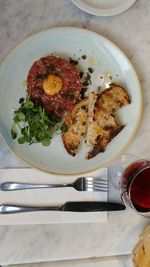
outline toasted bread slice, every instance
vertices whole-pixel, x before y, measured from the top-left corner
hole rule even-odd
[[[69,131],[62,133],[62,139],[65,147],[67,151],[70,155],[75,156],[85,135],[87,131],[88,111],[88,98],[86,98],[84,99],[75,105],[75,107],[69,112],[67,114],[65,118],[65,123],[67,126]]]
[[[150,265],[150,225],[148,225],[144,231],[140,236],[140,239],[135,248],[133,249],[132,254],[132,259],[135,267],[149,267]]]
[[[87,133],[86,137],[87,143],[86,141],[87,145],[91,145],[87,142],[89,141],[91,134],[92,136],[93,126],[94,110],[95,105],[97,98],[97,94],[93,92],[90,92],[88,96],[89,101],[88,102],[88,122]]]
[[[100,108],[94,113],[93,122],[90,126],[91,127],[90,132],[88,143],[89,144],[92,146],[92,150],[88,153],[87,158],[88,159],[90,159],[96,156],[98,153],[106,151],[105,150],[105,148],[107,145],[112,139],[115,136],[120,132],[123,127],[116,121],[115,117],[104,109],[102,108]]]
[[[114,112],[123,106],[128,105],[130,102],[129,96],[124,88],[118,85],[112,84],[111,87],[103,91],[97,99],[95,107],[96,107],[96,109],[102,108],[106,110],[108,110],[106,111],[112,113]]]

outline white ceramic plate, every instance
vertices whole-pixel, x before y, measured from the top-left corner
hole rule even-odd
[[[84,11],[93,15],[100,16],[111,16],[119,14],[123,12],[129,8],[136,0],[72,0],[73,3],[78,7]]]
[[[45,171],[61,174],[72,174],[86,172],[105,165],[121,152],[131,140],[138,125],[141,112],[141,91],[138,79],[132,66],[124,54],[111,42],[102,36],[90,31],[77,28],[57,28],[51,29],[37,33],[29,37],[14,49],[4,61],[0,68],[0,130],[2,135],[11,149],[22,159],[27,163],[32,166]],[[77,156],[73,157],[68,154],[63,146],[60,136],[55,137],[50,146],[45,147],[40,144],[26,145],[19,145],[16,140],[12,140],[10,133],[10,129],[12,125],[14,108],[18,107],[18,101],[21,97],[26,96],[26,87],[24,81],[26,80],[28,72],[33,62],[50,53],[54,53],[67,58],[71,57],[76,59],[80,57],[84,54],[88,56],[86,60],[80,60],[80,67],[84,69],[90,66],[94,69],[91,88],[95,89],[97,85],[95,83],[101,74],[111,74],[113,81],[126,86],[131,99],[131,104],[121,109],[118,113],[121,121],[125,126],[123,130],[113,139],[107,147],[105,152],[98,155],[94,158],[90,160],[85,160],[85,155],[87,148],[84,142]]]

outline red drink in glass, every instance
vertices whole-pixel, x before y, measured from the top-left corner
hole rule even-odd
[[[134,162],[126,168],[122,175],[120,182],[121,196],[126,205],[132,208],[141,213],[143,213],[150,212],[150,161],[146,160],[140,160],[135,162]]]

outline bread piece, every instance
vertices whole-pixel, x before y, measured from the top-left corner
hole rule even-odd
[[[145,237],[149,237],[150,239],[150,225],[149,225],[145,227],[144,231],[140,234],[140,238],[141,240],[145,238]]]
[[[65,118],[65,123],[67,126],[69,131],[62,133],[62,139],[65,147],[67,151],[70,155],[75,156],[85,135],[87,131],[88,111],[88,98],[83,99],[83,100],[76,104],[72,111],[68,112]]]
[[[150,226],[148,226],[141,235],[140,238],[141,239],[138,243],[134,249],[132,253],[132,257],[133,261],[135,267],[150,267]]]
[[[88,153],[87,158],[88,159],[90,159],[96,156],[98,153],[106,151],[105,150],[105,148],[107,145],[112,139],[115,136],[119,133],[124,126],[122,126],[116,121],[115,117],[104,109],[102,108],[100,108],[96,111],[95,111],[93,119],[93,123],[90,125],[91,129],[90,130],[90,134],[88,142],[92,147],[92,150]]]
[[[106,110],[108,110],[106,111],[112,113],[114,112],[123,106],[127,105],[131,102],[130,101],[129,97],[126,91],[123,87],[113,84],[112,83],[111,87],[103,91],[97,99],[95,107],[96,107],[96,109],[102,108]]]
[[[93,128],[93,123],[94,113],[94,109],[97,98],[97,94],[94,92],[90,92],[88,96],[89,101],[88,102],[88,125],[86,138],[87,142],[86,141],[87,145],[90,145],[88,141],[89,141],[91,134],[92,136]]]

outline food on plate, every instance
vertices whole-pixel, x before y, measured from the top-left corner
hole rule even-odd
[[[91,146],[91,149],[88,153],[86,157],[87,159],[91,159],[101,152],[104,152],[108,143],[123,129],[124,125],[122,125],[116,120],[114,112],[122,106],[130,103],[129,97],[125,89],[123,87],[113,84],[110,88],[105,90],[99,95],[93,92],[89,93],[89,97],[85,99],[76,104],[73,110],[68,113],[65,119],[65,123],[68,127],[68,131],[62,134],[63,143],[68,153],[75,157],[78,150],[85,135],[87,140],[87,144]],[[86,101],[86,106],[85,110],[81,110],[84,101]]]
[[[147,226],[142,234],[141,233],[140,240],[134,249],[132,253],[132,257],[133,261],[135,267],[149,267],[150,265],[150,226]]]
[[[36,103],[33,103],[30,99],[26,99],[22,98],[18,101],[20,102],[20,107],[14,113],[13,121],[14,121],[11,131],[12,138],[14,139],[18,138],[18,142],[19,144],[28,143],[30,144],[35,143],[40,143],[45,146],[48,146],[51,142],[51,140],[56,133],[59,133],[66,130],[66,127],[61,117],[51,116],[40,106]],[[18,135],[18,128],[20,133],[18,137]]]
[[[97,93],[93,92],[90,92],[88,96],[89,101],[87,102],[89,103],[88,106],[88,125],[87,130],[86,141],[87,145],[90,145],[89,140],[90,140],[90,136],[92,136],[93,132],[93,123],[94,115],[95,105],[97,98],[98,94],[97,96]]]
[[[49,113],[58,116],[62,116],[68,111],[72,109],[76,102],[79,98],[81,87],[80,82],[80,78],[79,73],[75,66],[69,62],[69,60],[53,55],[49,55],[41,58],[35,62],[33,64],[29,71],[27,79],[27,91],[29,96],[31,100],[35,101],[41,106]]]
[[[70,155],[75,156],[87,131],[88,110],[88,98],[85,98],[75,105],[75,107],[66,115],[65,120],[64,122],[68,129],[66,132],[62,133],[62,137],[63,143],[67,151]]]
[[[100,107],[100,108],[95,111],[97,112],[94,112],[93,123],[90,124],[90,134],[88,138],[88,145],[89,143],[92,147],[91,151],[89,153],[88,151],[87,159],[90,159],[96,156],[98,153],[103,152],[104,152],[107,145],[122,129],[125,126],[120,125],[116,120],[114,115],[107,112],[108,111],[104,109]]]
[[[96,104],[96,108],[100,108],[99,107],[103,108],[109,112],[111,113],[114,112],[123,106],[127,105],[131,102],[130,101],[127,91],[124,88],[119,85],[114,84],[110,84],[112,85],[107,89],[103,91],[97,99]]]
[[[146,226],[144,230],[140,235],[140,239],[143,239],[148,236],[150,237],[150,225],[149,225],[147,226]]]
[[[92,99],[88,101],[91,102],[93,107],[93,103],[95,103],[93,110],[93,114],[90,110],[87,137],[87,144],[91,146],[91,151],[87,154],[87,159],[91,159],[99,153],[104,152],[107,145],[123,128],[124,126],[117,122],[115,117],[114,112],[120,108],[125,105],[128,105],[130,102],[129,96],[124,88],[120,86],[115,84],[111,84],[111,86],[107,89],[106,89],[98,96],[96,100],[95,99],[95,95],[97,94],[90,95],[90,99]]]
[[[86,59],[85,55],[76,60],[73,58],[67,59],[52,54],[41,58],[33,63],[28,73],[27,80],[27,99],[21,98],[19,102],[21,106],[14,113],[13,119],[14,123],[11,129],[11,135],[13,139],[17,138],[19,144],[28,143],[40,143],[47,147],[50,143],[55,134],[61,133],[64,146],[70,155],[75,156],[77,153],[82,143],[85,136],[86,136],[86,142],[91,148],[86,157],[87,159],[91,159],[101,152],[104,152],[108,143],[122,130],[123,126],[116,120],[114,112],[123,106],[129,104],[130,100],[127,91],[119,85],[112,84],[100,94],[98,89],[95,92],[89,93],[87,91],[92,82],[91,76],[94,70],[94,69],[89,66],[85,71],[76,69],[79,60]]]

